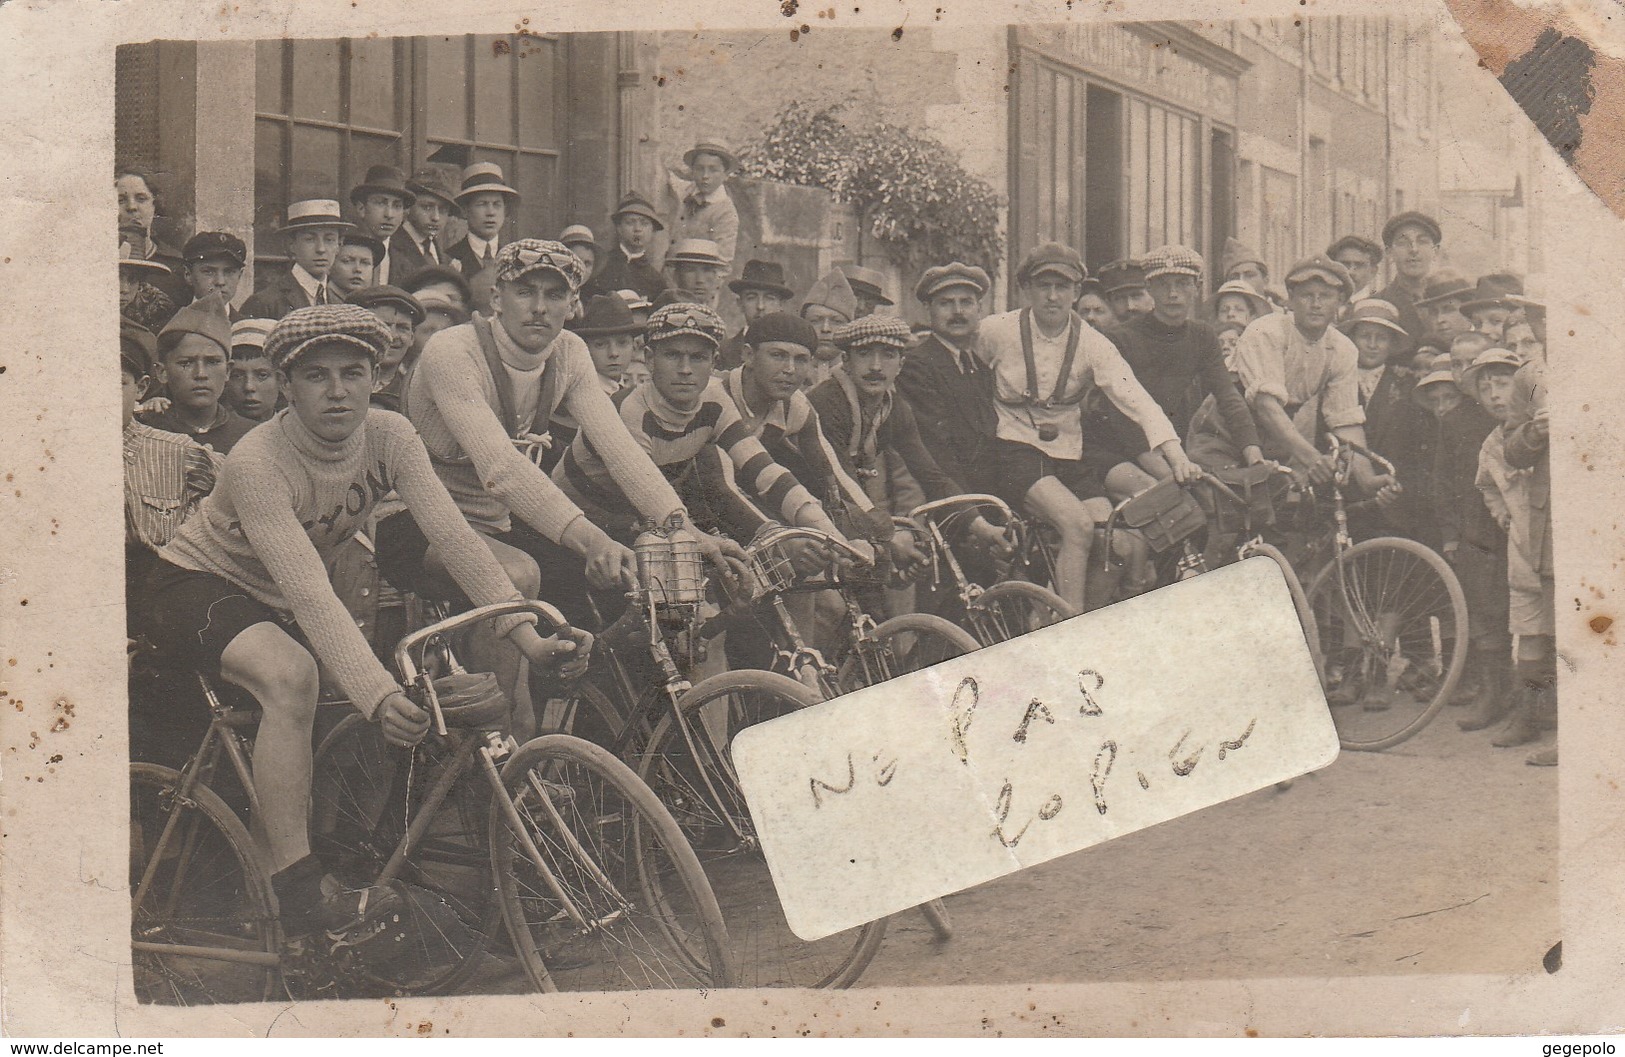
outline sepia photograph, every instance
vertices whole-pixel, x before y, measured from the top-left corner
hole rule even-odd
[[[502,35],[156,40],[118,46],[114,95],[128,659],[130,978],[138,1002],[173,1005],[561,991],[1090,983],[1256,977],[1543,973],[1560,965],[1555,594],[1546,389],[1546,144],[1440,12],[1409,15],[848,28],[805,12],[772,29],[551,32],[539,13]],[[730,747],[745,729],[1153,593],[1258,555],[1277,563],[1299,621],[1218,665],[1171,622],[1117,666],[1259,670],[1306,647],[1342,752],[1325,768],[831,935],[806,941],[787,923]]]

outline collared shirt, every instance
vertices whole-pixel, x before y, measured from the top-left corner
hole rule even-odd
[[[222,457],[183,435],[164,430],[134,420],[124,428],[123,445],[126,544],[156,549],[168,544],[181,524],[212,490]]]
[[[484,262],[488,251],[493,260],[500,247],[497,239],[485,240],[476,236],[470,231],[467,235],[467,240],[474,257]]]
[[[388,250],[388,240],[382,240],[385,247],[385,253],[375,267],[375,285],[386,285],[390,283],[391,265],[391,256]]]
[[[647,250],[633,252],[622,243],[619,248],[626,259],[628,263],[634,263],[645,258],[647,254]]]
[[[1358,382],[1358,353],[1352,341],[1332,326],[1316,341],[1310,342],[1286,314],[1273,314],[1252,321],[1239,338],[1233,360],[1246,398],[1251,405],[1261,393],[1277,398],[1304,439],[1319,447],[1319,423],[1329,430],[1365,423]]]
[[[1083,454],[1082,418],[1078,402],[1059,404],[1049,408],[1026,402],[1027,378],[1018,310],[988,317],[980,323],[975,355],[994,370],[997,437],[1030,445],[1057,459],[1078,460]],[[1133,372],[1111,340],[1085,324],[1079,333],[1077,354],[1061,394],[1067,398],[1093,383],[1110,401],[1143,431],[1148,450],[1179,438],[1164,412],[1138,381]],[[1042,401],[1055,392],[1072,325],[1056,337],[1045,337],[1035,320],[1031,326],[1036,374],[1036,399]],[[1046,425],[1054,427],[1055,439],[1041,440],[1040,429]]]
[[[952,341],[940,333],[933,332],[938,340],[952,355],[956,369],[963,375],[972,375],[980,373],[981,367],[972,351],[968,349],[962,349]]]
[[[442,264],[439,248],[434,239],[417,231],[412,222],[408,220],[402,224],[408,238],[414,243],[425,258],[437,265]]]
[[[240,439],[259,424],[240,415],[223,403],[219,404],[213,420],[203,428],[192,426],[181,417],[176,406],[172,404],[163,412],[144,413],[139,416],[139,421],[152,428],[186,436],[224,457]]]
[[[720,187],[703,198],[695,191],[692,184],[677,182],[673,189],[679,194],[679,211],[671,233],[672,242],[687,238],[711,240],[718,245],[720,254],[725,260],[732,262],[737,246],[739,222],[737,209],[725,187]]]
[[[1374,368],[1357,368],[1359,399],[1362,407],[1367,406],[1381,381],[1387,365],[1380,365]]]
[[[306,270],[298,263],[294,263],[290,270],[290,275],[308,297],[311,304],[325,303],[319,292],[325,288],[325,279],[318,279]]]

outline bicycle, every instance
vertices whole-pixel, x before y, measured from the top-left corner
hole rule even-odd
[[[908,516],[917,529],[916,538],[922,541],[929,566],[928,586],[933,592],[949,586],[963,627],[985,647],[1077,615],[1076,609],[1047,588],[1029,580],[1004,578],[985,588],[971,579],[949,542],[963,520],[989,512],[1014,535],[1017,556],[1030,548],[1023,545],[1034,530],[1002,500],[991,495],[971,493],[928,502],[913,509]]]
[[[565,622],[546,603],[513,601],[448,617],[403,637],[394,651],[395,667],[408,694],[434,718],[430,735],[414,750],[390,750],[360,714],[348,717],[324,740],[313,788],[312,846],[335,874],[348,882],[385,887],[405,881],[407,927],[387,959],[359,956],[353,949],[290,941],[281,934],[269,880],[243,822],[209,785],[224,760],[248,793],[250,811],[258,810],[243,731],[258,717],[224,702],[211,677],[196,674],[212,718],[202,744],[183,769],[132,764],[132,942],[138,998],[143,1001],[244,1001],[269,999],[281,990],[295,997],[441,992],[465,984],[501,924],[531,984],[541,990],[729,986],[735,978],[725,925],[698,859],[669,814],[631,770],[598,747],[564,734],[543,735],[518,747],[507,734],[508,702],[458,668],[449,637],[483,620],[526,612],[556,628]],[[476,794],[475,772],[490,786],[488,798]],[[459,817],[440,825],[448,800]]]

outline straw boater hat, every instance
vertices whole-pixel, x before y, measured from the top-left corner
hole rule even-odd
[[[896,304],[884,294],[884,276],[877,270],[853,264],[847,264],[840,266],[855,294],[881,305],[890,306]]]
[[[1514,372],[1522,367],[1525,361],[1511,351],[1498,347],[1483,350],[1462,372],[1461,387],[1470,392],[1475,388],[1477,378],[1484,369],[1497,366],[1503,366]]]
[[[1352,336],[1356,324],[1365,323],[1380,326],[1393,332],[1402,339],[1407,347],[1412,343],[1412,337],[1401,323],[1398,309],[1390,302],[1376,298],[1367,298],[1354,303],[1351,307],[1349,317],[1338,326],[1343,332]]]
[[[416,201],[416,193],[411,189],[402,171],[392,165],[373,165],[367,169],[364,180],[350,191],[350,200],[353,205],[359,206],[370,196],[376,194],[390,195],[401,198],[408,208]]]
[[[720,268],[726,268],[729,262],[721,256],[719,246],[714,240],[697,239],[680,239],[673,243],[665,259],[667,265],[682,263],[710,265]]]
[[[238,320],[231,326],[231,343],[233,351],[239,348],[252,348],[263,350],[267,338],[277,322],[276,320],[260,318]]]
[[[456,201],[461,203],[475,194],[493,192],[507,195],[517,200],[521,197],[518,191],[507,185],[501,166],[491,162],[477,162],[465,168],[462,174],[460,188],[456,196]]]
[[[147,235],[138,225],[131,223],[119,226],[119,263],[121,268],[129,268],[172,276],[172,270],[161,262],[146,257],[149,244]]]
[[[311,228],[333,228],[342,232],[354,230],[355,225],[343,220],[339,202],[335,200],[311,199],[294,202],[288,206],[286,223],[279,229],[279,233],[288,233]]]
[[[741,277],[727,283],[729,289],[736,294],[741,294],[749,290],[756,290],[773,294],[786,301],[793,297],[793,292],[785,283],[785,275],[783,265],[777,262],[752,259],[746,261]]]
[[[558,241],[567,247],[584,246],[596,248],[596,239],[590,228],[581,224],[573,224],[568,226],[560,233]]]
[[[1274,312],[1274,307],[1267,298],[1260,294],[1248,283],[1240,279],[1226,281],[1217,289],[1207,305],[1208,314],[1216,312],[1219,298],[1229,295],[1239,296],[1247,300],[1255,317],[1268,315]]]
[[[717,156],[722,160],[726,171],[730,172],[737,167],[737,156],[727,145],[715,140],[698,142],[683,155],[683,160],[685,165],[692,167],[698,154],[707,153]]]

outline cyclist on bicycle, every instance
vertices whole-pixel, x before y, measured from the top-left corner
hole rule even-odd
[[[1186,456],[1178,434],[1109,339],[1084,323],[1072,310],[1087,272],[1078,253],[1066,246],[1050,242],[1033,249],[1016,274],[1028,307],[987,318],[981,324],[975,353],[994,370],[997,419],[993,459],[1006,499],[1048,522],[1061,534],[1055,572],[1057,593],[1082,612],[1094,528],[1111,514],[1106,477],[1118,461],[1110,452],[1104,458],[1084,442],[1079,405],[1096,387],[1143,432],[1147,449],[1160,452],[1178,482],[1194,480],[1201,472]]]
[[[253,750],[254,781],[261,808],[253,827],[266,848],[282,924],[292,937],[325,930],[336,941],[370,934],[401,900],[387,889],[343,890],[310,852],[308,828],[312,776],[312,732],[319,692],[318,659],[359,711],[379,724],[387,741],[401,747],[418,743],[430,721],[377,659],[329,583],[324,561],[366,523],[379,499],[393,490],[405,503],[429,540],[441,549],[454,580],[479,604],[518,599],[514,586],[460,513],[440,482],[416,433],[401,415],[368,406],[375,370],[389,343],[389,333],[373,313],[352,304],[296,309],[277,324],[265,343],[289,406],[243,438],[224,463],[217,486],[166,547],[146,587],[148,633],[156,645],[251,693],[264,710]],[[585,664],[579,633],[543,639],[526,617],[498,620],[496,630],[536,664]]]

